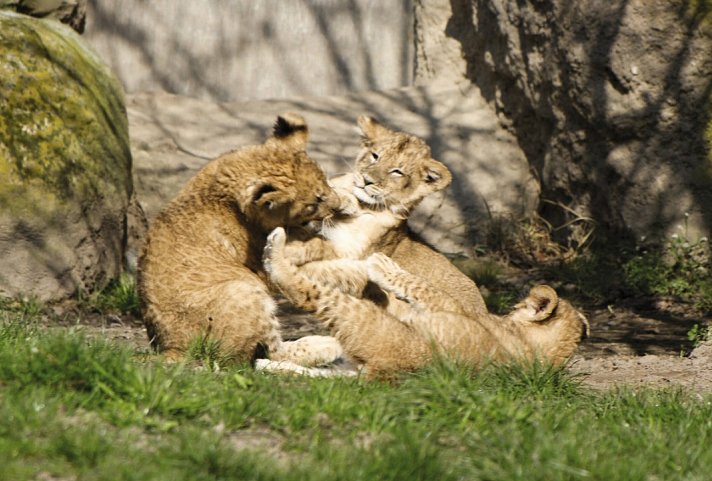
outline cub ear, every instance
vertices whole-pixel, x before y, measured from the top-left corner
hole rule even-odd
[[[527,298],[523,302],[533,314],[531,321],[541,322],[549,319],[558,305],[559,299],[555,290],[547,285],[540,285],[534,287],[531,289]]]
[[[451,183],[452,175],[449,169],[445,165],[440,162],[432,159],[426,166],[424,179],[426,184],[430,186],[433,192],[441,190],[447,187]]]
[[[304,118],[299,114],[291,112],[286,112],[277,117],[273,127],[273,137],[279,141],[287,143],[297,150],[306,150],[309,134],[308,127]]]
[[[289,200],[289,195],[275,186],[269,183],[264,183],[253,186],[248,189],[248,193],[251,203],[261,208],[265,208],[268,210],[274,210],[278,205],[286,204]]]
[[[360,128],[361,132],[362,143],[366,146],[370,146],[378,137],[388,133],[390,130],[373,117],[364,115],[360,115],[357,120],[358,127]]]

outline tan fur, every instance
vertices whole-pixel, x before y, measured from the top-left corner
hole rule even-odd
[[[273,299],[260,261],[267,233],[279,225],[287,228],[291,236],[319,228],[321,219],[332,214],[339,205],[339,198],[328,185],[322,170],[306,153],[308,133],[304,119],[296,114],[289,113],[277,118],[272,136],[262,145],[251,146],[227,153],[212,161],[197,173],[151,225],[139,262],[138,286],[151,344],[171,358],[181,357],[191,339],[205,333],[221,342],[223,350],[238,360],[250,360],[258,345],[265,345],[273,359],[295,359],[309,350],[298,344],[282,343]]]
[[[357,158],[356,173],[332,181],[343,200],[348,197],[348,186],[353,183],[352,194],[360,200],[360,205],[352,205],[348,218],[325,223],[322,239],[316,238],[304,243],[285,244],[285,237],[279,229],[271,234],[265,250],[265,268],[284,294],[299,307],[314,312],[330,328],[349,356],[364,363],[370,375],[377,376],[418,368],[431,360],[434,348],[473,364],[489,361],[542,358],[555,363],[563,363],[578,345],[586,320],[548,286],[539,286],[507,316],[501,317],[488,313],[477,286],[441,255],[420,241],[408,231],[405,221],[408,214],[425,196],[447,186],[452,178],[446,167],[431,158],[427,145],[419,138],[389,129],[366,116],[358,120],[363,134],[363,149]],[[369,282],[381,289],[364,289]]]
[[[415,369],[429,363],[435,351],[441,351],[462,361],[477,366],[485,362],[540,359],[556,364],[564,363],[575,350],[588,328],[587,320],[567,302],[559,299],[552,287],[542,285],[533,288],[526,299],[505,316],[487,314],[471,316],[455,298],[441,291],[422,278],[408,273],[383,254],[374,254],[365,260],[350,260],[348,268],[330,273],[352,278],[357,271],[398,300],[383,306],[338,288],[342,281],[331,278],[327,284],[312,276],[308,277],[284,255],[286,237],[283,230],[277,229],[269,236],[265,251],[265,263],[281,288],[288,291],[295,285],[309,300],[317,317],[326,324],[343,347],[346,354],[363,364],[369,376],[376,377],[389,376],[395,372]]]
[[[355,276],[332,275],[333,270],[348,269],[348,260],[330,264],[320,262],[309,266],[309,262],[340,258],[351,259],[363,259],[371,253],[380,252],[388,255],[404,269],[412,274],[427,278],[433,286],[456,300],[469,315],[484,315],[487,311],[483,299],[475,283],[450,263],[448,259],[423,242],[409,230],[406,221],[408,214],[428,195],[446,188],[451,182],[451,174],[445,165],[432,158],[430,149],[424,141],[416,136],[388,128],[371,117],[362,116],[357,120],[362,134],[362,148],[356,159],[355,173],[330,180],[342,199],[342,204],[351,205],[351,209],[345,209],[347,216],[340,216],[324,223],[322,238],[314,238],[305,243],[288,244],[286,254],[297,265],[305,264],[305,273],[329,282],[328,278],[341,280],[342,284],[337,287],[346,292],[357,293],[368,281],[358,269],[351,273]],[[284,294],[297,305],[309,311],[313,306],[295,288]],[[356,197],[360,203],[348,199]],[[370,293],[378,298],[378,291]]]
[[[426,281],[408,273],[387,257],[380,254],[373,254],[366,261],[369,280],[407,303],[406,315],[398,312],[398,319],[410,325],[425,338],[432,339],[437,347],[465,361],[476,364],[486,361],[504,361],[513,359],[544,360],[558,365],[564,363],[575,350],[583,336],[588,335],[588,323],[585,317],[564,300],[559,299],[554,289],[545,285],[534,286],[528,296],[505,316],[490,315],[470,317],[457,306],[450,297],[434,288]]]

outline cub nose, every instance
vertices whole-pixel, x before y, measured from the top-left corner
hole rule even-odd
[[[363,178],[364,183],[364,187],[375,183],[373,179],[372,179],[366,175],[364,175]]]

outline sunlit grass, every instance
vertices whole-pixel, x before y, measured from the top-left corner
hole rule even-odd
[[[161,480],[256,479],[262,480],[479,479],[563,480],[578,479],[634,480],[653,479],[705,479],[712,464],[712,398],[689,395],[677,390],[592,392],[582,387],[579,378],[562,369],[542,364],[489,367],[478,372],[444,359],[388,384],[360,379],[311,379],[254,372],[249,366],[229,365],[216,372],[189,364],[167,365],[105,341],[87,338],[78,330],[45,330],[16,312],[6,316],[0,326],[0,470],[0,479],[141,479]]]

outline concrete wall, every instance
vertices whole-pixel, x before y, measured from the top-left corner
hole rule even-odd
[[[303,96],[337,95],[355,91],[387,89],[411,85],[413,76],[413,6],[409,0],[90,0],[85,38],[113,68],[128,92],[165,90],[172,93],[219,101],[232,101]]]

